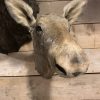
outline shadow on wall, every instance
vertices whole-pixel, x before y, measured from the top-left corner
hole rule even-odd
[[[42,77],[38,76],[32,76],[34,77],[30,77],[28,81],[29,83],[29,88],[31,92],[30,97],[31,95],[31,100],[50,100],[50,92],[51,90],[50,89],[51,79],[47,80],[48,79],[43,79]]]
[[[50,100],[50,96],[51,90],[50,91],[51,87],[51,79],[46,79],[39,75],[33,75],[35,76],[30,76],[28,79],[28,87],[30,91],[31,100]],[[28,71],[30,74],[31,69],[29,69]],[[33,62],[34,64],[34,61]],[[35,68],[35,65],[34,66]]]
[[[14,59],[15,62],[11,62],[12,65],[15,64],[22,62],[22,63],[18,65],[23,65],[21,66],[22,68],[20,68],[25,71],[22,71],[20,70],[19,74],[22,75],[22,77],[18,77],[21,79],[22,79],[19,83],[16,83],[21,85],[16,88],[20,88],[23,90],[19,90],[19,92],[17,90],[14,90],[18,92],[18,97],[17,96],[16,94],[15,97],[15,98],[19,98],[20,98],[20,99],[18,100],[22,100],[21,99],[22,98],[24,98],[24,100],[50,100],[51,87],[51,83],[52,79],[46,79],[41,77],[43,76],[41,76],[35,71],[34,70],[34,55],[31,55],[34,53],[30,52],[21,52],[17,54],[15,53],[13,53],[8,56],[13,59]],[[20,82],[23,82],[22,85]],[[19,66],[15,66],[13,67],[17,67]],[[26,68],[23,69],[23,67],[24,67]],[[24,78],[23,75],[24,75],[25,75]],[[19,94],[23,94],[21,95],[19,95]],[[24,95],[25,97],[22,96]],[[24,73],[21,73],[22,72]],[[11,92],[12,94],[12,91]]]

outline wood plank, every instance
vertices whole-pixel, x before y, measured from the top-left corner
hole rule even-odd
[[[30,52],[25,52],[15,53],[9,54],[9,56],[1,54],[0,55],[0,76],[20,76],[33,75],[37,75],[38,74],[36,70],[35,71],[34,62],[34,56],[32,51]]]
[[[100,48],[100,25],[98,23],[95,27],[96,32],[95,33],[95,48]]]
[[[93,75],[83,75],[76,78],[63,78],[56,76],[49,80],[39,77],[6,77],[0,77],[0,100],[100,100],[100,74],[95,75],[95,74]]]
[[[73,30],[76,36],[76,39],[79,45],[83,48],[100,48],[100,24],[82,24],[78,25],[74,25],[72,30]]]
[[[86,49],[85,51],[89,59],[90,63],[89,69],[88,69],[87,73],[100,73],[100,49],[91,49],[93,50],[89,49]]]
[[[99,3],[100,5],[100,0],[88,0],[88,3],[80,17],[77,21],[77,23],[100,23],[100,11],[99,10],[100,8]],[[55,13],[59,15],[62,15],[63,11],[63,7],[69,2],[71,1],[64,0],[66,1],[60,0],[62,1],[56,1],[54,0],[54,3],[53,0],[51,1],[53,2],[45,0],[44,2],[37,2],[39,3],[40,11],[40,15],[44,14]]]
[[[22,52],[9,54],[8,56],[6,55],[0,54],[0,76],[22,76],[35,75],[39,75],[35,69],[34,62],[34,55],[32,51],[30,52]],[[88,56],[90,61],[90,65],[89,69],[87,73],[96,73],[100,72],[100,49],[85,49],[85,51]]]
[[[100,28],[99,29],[100,25],[100,24],[79,24],[77,25],[73,25],[72,31],[73,29],[72,33],[74,31],[75,34],[73,35],[76,35],[76,39],[79,45],[83,48],[97,48],[98,47],[99,49],[100,45],[100,41],[99,37],[100,33],[99,34]],[[25,45],[21,47],[19,51],[32,51],[33,49],[33,44],[31,40],[31,43]]]
[[[19,52],[32,51],[34,50],[33,46],[33,42],[31,41],[30,43],[26,44],[23,45],[19,50]]]
[[[63,7],[69,2],[67,1],[57,1],[55,2],[41,2],[39,3],[40,11],[39,15],[41,15],[53,13],[60,15],[64,14],[63,13]],[[59,10],[58,11],[58,9],[59,9]]]
[[[79,25],[74,25],[72,29],[72,30],[74,33],[76,37],[76,40],[81,47],[84,48],[95,48],[95,44],[94,46],[95,42],[94,39],[95,41],[95,35],[94,35],[96,32],[95,27],[98,25],[94,24],[81,24]]]

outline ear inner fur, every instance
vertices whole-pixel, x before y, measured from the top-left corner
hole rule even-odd
[[[33,11],[31,7],[26,3],[22,0],[18,1],[20,0],[5,0],[6,8],[7,6],[8,11],[13,19],[18,23],[29,28],[29,27],[33,25],[36,21],[33,15]],[[29,19],[31,20],[28,20]]]

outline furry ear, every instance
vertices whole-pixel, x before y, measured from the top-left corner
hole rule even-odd
[[[18,23],[29,28],[30,28],[30,26],[34,24],[36,21],[33,15],[33,11],[31,7],[26,3],[22,0],[5,0],[5,4],[7,8],[8,11],[13,19]]]
[[[71,24],[76,21],[78,17],[81,13],[85,4],[87,3],[87,0],[74,0],[72,1],[64,7],[64,14],[63,15],[69,22]]]

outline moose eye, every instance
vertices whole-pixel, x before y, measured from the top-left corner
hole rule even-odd
[[[43,31],[41,27],[42,26],[36,26],[36,32],[42,32]]]

